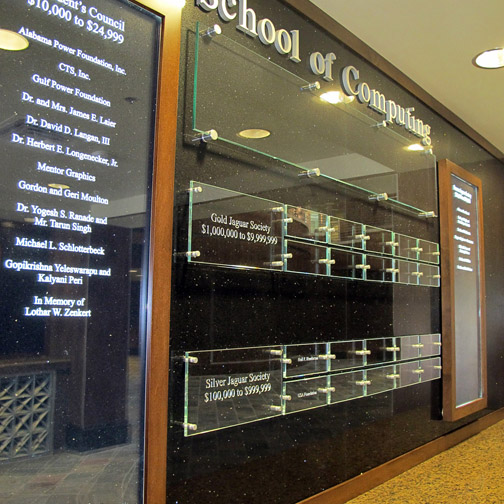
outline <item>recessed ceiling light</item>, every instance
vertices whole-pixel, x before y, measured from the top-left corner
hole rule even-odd
[[[239,136],[243,138],[250,139],[261,139],[269,137],[271,134],[271,132],[267,130],[258,128],[253,128],[251,129],[246,129],[239,132],[238,135]]]
[[[0,49],[12,51],[18,51],[26,49],[29,45],[29,41],[23,36],[13,31],[4,29],[0,29]]]
[[[487,69],[494,69],[504,67],[504,48],[497,48],[485,51],[479,54],[474,58],[473,63],[476,66]]]
[[[417,143],[416,144],[412,144],[406,147],[406,150],[411,151],[424,151],[424,147],[421,144]]]
[[[320,99],[327,102],[332,104],[345,103],[349,103],[354,100],[354,96],[348,96],[339,91],[329,91],[320,95]]]
[[[52,183],[48,184],[48,188],[49,187],[57,189],[69,189],[70,187],[70,186],[63,184],[55,183]]]

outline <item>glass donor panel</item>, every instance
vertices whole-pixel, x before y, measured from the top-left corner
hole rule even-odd
[[[0,143],[2,183],[0,189],[0,468],[1,502],[106,502],[112,504],[139,503],[142,485],[142,362],[144,331],[140,308],[143,301],[147,232],[146,206],[150,176],[160,19],[130,2],[118,0],[85,1],[19,0],[0,3],[0,29],[18,44],[16,52],[2,40],[0,47]]]

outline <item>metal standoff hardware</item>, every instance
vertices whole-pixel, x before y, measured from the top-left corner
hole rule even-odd
[[[285,264],[284,263],[283,261],[271,261],[273,262],[265,263],[264,264],[265,266],[276,267],[281,267]]]
[[[271,405],[270,404],[269,409],[272,411],[278,412],[282,412],[282,408],[281,406]]]
[[[387,268],[386,267],[385,272],[390,273],[398,273],[401,271],[397,268]]]
[[[280,207],[274,207],[270,210],[274,213],[283,213],[285,210],[283,206],[278,206]]]
[[[197,428],[197,424],[187,423],[183,423],[182,426],[186,429],[190,431],[196,431],[198,427]]]
[[[422,272],[413,272],[411,273],[413,276],[422,277],[423,277],[424,273]]]
[[[437,217],[437,216],[434,211],[427,211],[425,212],[421,212],[417,215],[420,217],[430,218],[434,218]]]
[[[424,150],[420,152],[420,154],[425,155],[433,155],[433,149],[431,148],[427,149],[424,149]]]
[[[434,253],[433,251],[431,255],[435,256],[439,256],[441,255],[440,251],[435,251]]]
[[[200,142],[207,143],[210,141],[214,141],[218,139],[218,134],[216,130],[212,129],[201,133],[196,137],[191,140],[194,142]]]
[[[193,364],[197,364],[199,361],[197,357],[193,356],[184,356],[183,358],[184,362]]]
[[[280,361],[282,364],[292,364],[292,359],[287,358],[284,358],[280,359]]]
[[[320,264],[324,264],[331,265],[335,264],[336,261],[333,259],[319,259],[318,262]]]
[[[199,251],[189,251],[184,253],[184,255],[188,258],[197,258],[201,256],[201,252]]]
[[[385,192],[383,193],[376,194],[372,195],[369,195],[368,198],[371,201],[387,201],[388,199],[389,198],[387,193]]]
[[[291,259],[293,258],[293,254],[291,253],[284,253],[286,254],[281,254],[281,258],[284,259]]]
[[[282,222],[287,223],[293,223],[293,218],[290,217],[282,219]]]
[[[371,269],[371,267],[370,265],[359,264],[354,267],[357,269],[363,270],[367,270]]]
[[[196,187],[192,187],[187,190],[189,192],[197,193],[201,193],[203,190],[204,189],[200,186],[194,186]]]
[[[314,169],[307,170],[304,172],[298,174],[298,177],[303,178],[309,178],[316,177],[320,176],[321,173],[319,168],[312,168]]]
[[[435,279],[440,279],[441,277],[441,275],[439,274],[435,274],[437,275],[433,275],[432,278]]]
[[[387,347],[384,349],[388,352],[398,352],[400,351],[400,347],[394,346],[396,347]]]
[[[422,374],[426,371],[425,370],[420,368],[420,369],[413,370],[413,373],[418,374]]]
[[[387,123],[384,119],[384,121],[376,123],[377,124],[370,126],[373,127],[379,128],[383,128],[387,127]]]
[[[389,241],[384,243],[386,244],[385,245],[393,247],[398,247],[399,245],[399,243],[394,241]]]
[[[423,248],[419,247],[413,247],[409,249],[412,251],[417,252],[423,252]]]
[[[442,366],[440,365],[434,365],[433,368],[436,369],[441,370],[442,368]]]
[[[390,374],[385,376],[387,377],[385,378],[390,379],[395,379],[400,378],[400,374]]]
[[[283,356],[283,351],[281,350],[272,349],[274,350],[269,350],[269,352],[271,355],[278,356]]]
[[[418,349],[424,348],[424,344],[420,343],[416,344],[412,344],[412,346],[411,344],[412,348],[420,348]]]
[[[359,380],[354,383],[357,385],[363,386],[370,385],[371,385],[372,382],[369,380]]]
[[[367,355],[371,355],[371,351],[369,350],[356,350],[354,353],[357,355],[362,356]]]
[[[315,91],[320,89],[320,83],[317,81],[313,82],[306,85],[305,85],[300,88],[301,91]]]
[[[433,342],[433,345],[438,346],[442,346],[442,342],[438,341],[440,342]]]
[[[281,398],[282,400],[287,401],[291,401],[292,399],[293,398],[289,395],[282,395]]]
[[[200,36],[203,37],[211,37],[222,34],[222,29],[218,24],[214,24],[214,25],[209,27],[205,30],[200,31]]]
[[[360,240],[358,239],[366,241],[370,240],[370,236],[368,235],[362,234],[358,234],[360,235],[355,235],[354,238]]]
[[[318,392],[326,394],[330,392],[335,392],[335,387],[328,387],[324,388],[318,388],[317,390]]]
[[[335,227],[323,226],[315,229],[316,232],[327,232],[331,233],[335,231]]]
[[[319,355],[318,358],[320,360],[332,360],[336,359],[336,356],[333,354],[321,354],[323,355]]]

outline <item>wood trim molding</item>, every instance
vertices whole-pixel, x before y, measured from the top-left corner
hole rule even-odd
[[[286,4],[310,19],[364,58],[380,70],[418,98],[442,117],[498,159],[504,162],[504,154],[470,126],[403,73],[397,68],[327,14],[308,0],[281,0]]]
[[[482,185],[480,179],[448,160],[439,160],[439,190],[440,212],[441,262],[442,284],[441,288],[442,300],[442,323],[443,345],[442,351],[443,365],[443,419],[450,421],[454,421],[481,410],[487,407],[486,319],[485,290],[485,270]],[[479,260],[477,265],[479,280],[478,302],[479,306],[479,343],[482,391],[482,396],[462,406],[456,407],[456,384],[457,374],[455,322],[456,318],[455,307],[455,266],[457,259],[454,237],[455,231],[454,220],[452,181],[452,174],[458,177],[469,184],[477,188],[477,214],[478,240],[474,247],[479,247],[477,253]],[[474,294],[470,292],[462,294],[470,296]]]
[[[303,500],[298,504],[343,504],[356,497],[397,476],[417,465],[477,434],[487,428],[504,419],[504,407],[478,419],[463,427],[434,440],[369,471],[307,499]]]
[[[158,82],[156,128],[153,180],[149,272],[149,288],[147,309],[148,328],[146,346],[146,384],[144,466],[144,502],[151,504],[166,502],[166,462],[167,458],[168,402],[169,340],[171,285],[174,183],[180,53],[181,23],[181,8],[175,6],[175,2],[163,0],[144,0],[136,2],[141,6],[161,16],[162,20]]]

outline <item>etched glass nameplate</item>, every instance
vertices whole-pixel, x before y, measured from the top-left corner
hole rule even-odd
[[[400,257],[407,258],[415,260],[418,258],[418,250],[419,248],[417,244],[419,242],[416,238],[400,234],[396,234],[395,237],[398,246],[396,250],[396,255]]]
[[[381,368],[370,369],[366,371],[366,380],[369,382],[366,386],[366,395],[376,394],[397,388],[400,376],[396,371],[396,366],[386,366]]]
[[[419,283],[420,271],[419,273],[418,263],[408,261],[398,260],[396,262],[398,271],[396,276],[397,282],[410,285],[418,285]]]
[[[320,373],[328,371],[328,363],[331,357],[328,351],[329,344],[325,343],[315,344],[287,345],[284,353],[286,362],[284,376],[289,377],[302,376],[311,374]]]
[[[282,346],[189,352],[185,354],[186,367],[185,380],[184,436],[189,436],[264,419],[282,414],[281,400],[282,388]]]
[[[423,240],[419,240],[418,244],[419,250],[420,248],[419,255],[419,260],[435,264],[439,264],[440,259],[439,244],[432,242]]]
[[[366,280],[370,281],[393,282],[395,279],[398,271],[395,265],[396,260],[386,257],[375,256],[367,254],[366,257],[366,265],[370,266],[366,271]]]
[[[192,181],[189,193],[189,220],[188,261],[240,267],[279,269],[283,267],[282,254],[282,231],[284,220],[284,208],[280,203],[197,182]]]
[[[298,207],[291,206],[287,206],[286,225],[286,234],[293,237],[302,238],[323,242],[327,242],[328,234],[331,230],[328,224],[329,219],[327,215],[317,212]]]
[[[301,273],[323,275],[329,274],[330,258],[330,251],[326,247],[290,240],[286,240],[286,252],[284,261],[286,265],[286,271]]]
[[[328,405],[329,391],[329,377],[321,377],[319,378],[310,378],[288,382],[284,384],[284,392],[283,396],[285,403],[285,413],[290,413]]]

